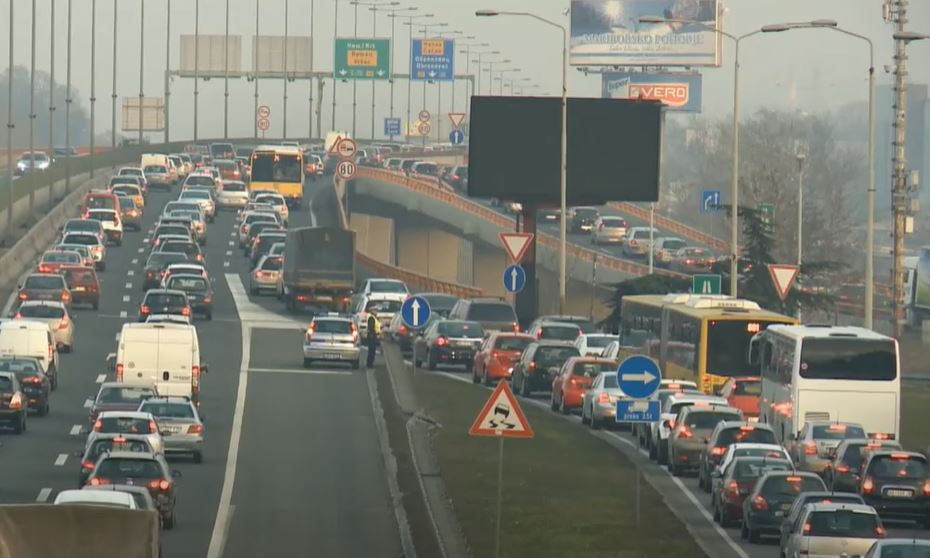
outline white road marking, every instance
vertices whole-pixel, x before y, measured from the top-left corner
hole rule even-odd
[[[154,233],[154,229],[149,229],[147,233],[148,235],[152,235]]]
[[[227,250],[225,254],[226,256],[230,256],[232,255],[232,251],[231,250]]]
[[[35,501],[38,503],[43,503],[47,502],[51,494],[52,490],[51,488],[41,488],[37,496]]]
[[[134,276],[134,270],[128,270],[127,272],[127,276]]]
[[[97,384],[101,384],[106,381],[107,374],[99,374],[96,378],[96,382]]]
[[[237,231],[234,229],[235,230],[231,231],[230,236],[231,237],[235,238]]]
[[[134,258],[131,260],[131,264],[133,265],[137,265],[139,261],[139,259],[138,258]]]
[[[138,248],[137,252],[141,254],[142,253],[144,252],[144,247],[139,247],[141,248]]]
[[[127,311],[123,310],[121,310],[119,316],[121,318],[126,318],[128,315]]]
[[[91,399],[86,399],[83,405],[84,408],[91,408],[93,405],[94,401]]]
[[[117,332],[115,335],[115,340],[118,344],[120,337],[120,332]]]
[[[60,466],[64,466],[68,458],[68,454],[63,453],[58,455],[54,463],[54,465],[60,467]]]
[[[76,436],[81,435],[83,429],[83,425],[79,424],[74,424],[76,425],[73,425],[70,431],[70,435]]]
[[[224,267],[230,267],[230,262],[228,261],[224,261]]]
[[[132,288],[132,284],[131,282],[127,282],[125,285],[126,290],[127,289],[131,289]]]
[[[147,237],[143,239],[143,244],[148,244],[150,242],[150,238]]]
[[[122,300],[122,302],[130,302],[131,298],[130,295],[123,295]]]
[[[231,240],[230,240],[228,244],[230,246],[235,246],[235,241]]]
[[[358,375],[349,370],[338,370],[316,369],[305,369],[295,368],[291,369],[287,368],[278,369],[274,368],[250,368],[248,372],[263,373],[301,374],[308,375]]]

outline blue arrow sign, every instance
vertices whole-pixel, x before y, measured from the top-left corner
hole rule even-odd
[[[431,310],[428,301],[424,298],[420,296],[411,296],[404,301],[401,308],[401,315],[403,323],[411,329],[420,329],[426,326],[431,314]]]
[[[660,417],[660,408],[659,401],[655,400],[646,400],[648,401],[625,399],[617,400],[617,405],[615,418],[616,422],[624,422],[628,423],[639,422],[658,422]]]
[[[619,364],[617,373],[619,387],[625,395],[633,399],[645,399],[651,396],[659,387],[661,379],[661,372],[655,361],[648,357],[639,355],[635,355],[627,358]]]
[[[451,144],[456,145],[462,144],[464,142],[465,136],[461,130],[457,129],[450,132],[449,136],[449,140]]]
[[[454,73],[454,41],[450,39],[413,39],[411,47],[410,79],[416,81],[452,81]]]
[[[384,136],[397,136],[401,135],[401,130],[402,122],[401,118],[395,118],[389,117],[384,119]]]
[[[705,213],[719,211],[722,204],[722,199],[720,190],[703,190],[701,197],[701,212]]]
[[[511,293],[518,293],[524,289],[526,281],[526,271],[518,264],[512,264],[505,269],[503,276],[504,289]]]

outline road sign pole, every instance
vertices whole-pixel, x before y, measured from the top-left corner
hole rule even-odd
[[[640,528],[641,506],[641,480],[642,472],[638,461],[636,461],[635,470],[636,479],[635,484],[635,526]]]
[[[502,496],[503,474],[504,446],[504,436],[499,435],[499,456],[498,465],[497,488],[496,511],[496,521],[494,545],[494,558],[499,558],[500,554],[502,514]]]

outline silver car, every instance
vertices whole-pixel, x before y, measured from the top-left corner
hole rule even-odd
[[[627,222],[624,218],[615,216],[600,216],[592,228],[591,244],[621,244],[625,239],[627,235],[628,226]]]
[[[220,208],[244,208],[248,202],[248,189],[245,183],[241,181],[225,181],[221,190],[217,196],[217,203]]]
[[[254,269],[250,274],[250,282],[249,289],[251,294],[258,295],[263,291],[276,291],[283,264],[283,256],[278,256],[266,255],[261,257]]]
[[[875,509],[868,505],[841,503],[812,503],[807,504],[794,524],[781,551],[781,556],[819,556],[852,557],[865,555],[877,540],[884,537],[885,530]]]
[[[668,470],[675,477],[687,470],[698,470],[700,462],[700,456],[717,424],[722,421],[742,421],[742,414],[739,409],[727,406],[709,405],[702,402],[697,402],[682,409],[672,425],[668,440]]]
[[[161,435],[155,418],[149,413],[143,413],[135,411],[105,411],[98,414],[84,448],[89,447],[97,436],[101,435],[118,433],[123,434],[138,434],[145,435],[154,451],[158,453],[164,453],[165,449],[164,441]]]
[[[813,472],[822,475],[831,462],[835,450],[844,439],[862,439],[867,438],[865,430],[860,424],[845,422],[811,421],[806,423],[797,434],[789,434],[787,447],[798,470]]]
[[[662,267],[669,267],[678,250],[684,248],[688,245],[685,240],[675,237],[662,237],[655,239],[653,250],[654,260],[655,264]]]
[[[627,256],[643,256],[648,254],[651,247],[650,238],[650,227],[634,227],[629,229],[627,239],[623,246],[622,253]],[[653,240],[661,233],[656,229],[652,229],[652,236]]]
[[[172,396],[152,398],[143,401],[140,405],[138,411],[144,413],[149,413],[154,416],[158,424],[164,443],[164,450],[167,455],[176,454],[192,455],[194,463],[201,463],[203,458],[204,430],[202,415],[190,398]]]
[[[913,557],[930,556],[930,540],[913,538],[890,538],[877,540],[862,558],[906,558]]]
[[[70,353],[74,346],[74,322],[66,306],[62,302],[52,301],[26,300],[20,305],[14,317],[18,319],[26,319],[47,322],[52,332],[55,342],[60,351]]]
[[[610,423],[615,422],[617,402],[625,395],[619,387],[616,372],[600,372],[591,386],[583,395],[581,421],[590,425],[591,429],[599,429],[602,425],[610,427]]]
[[[328,361],[349,362],[354,370],[358,368],[360,351],[358,330],[351,319],[335,315],[328,315],[324,316],[316,316],[306,330],[303,345],[303,367],[310,367],[314,361]]]
[[[209,191],[196,189],[191,189],[181,193],[181,194],[177,201],[192,201],[198,203],[202,209],[208,221],[212,223],[215,217],[216,207],[212,195]]]

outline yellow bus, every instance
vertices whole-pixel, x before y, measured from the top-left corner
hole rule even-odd
[[[304,175],[304,168],[301,151],[298,147],[265,145],[256,147],[253,151],[251,158],[251,173],[250,190],[271,190],[275,191],[284,197],[289,207],[298,207],[302,204]]]
[[[703,392],[717,392],[729,377],[749,375],[750,371],[745,361],[751,337],[773,324],[798,324],[798,319],[762,309],[756,302],[723,296],[675,294],[671,295],[637,295],[624,297],[621,306],[621,347],[625,336],[644,340],[638,348],[641,354],[646,354],[657,360],[665,377],[695,381]]]

